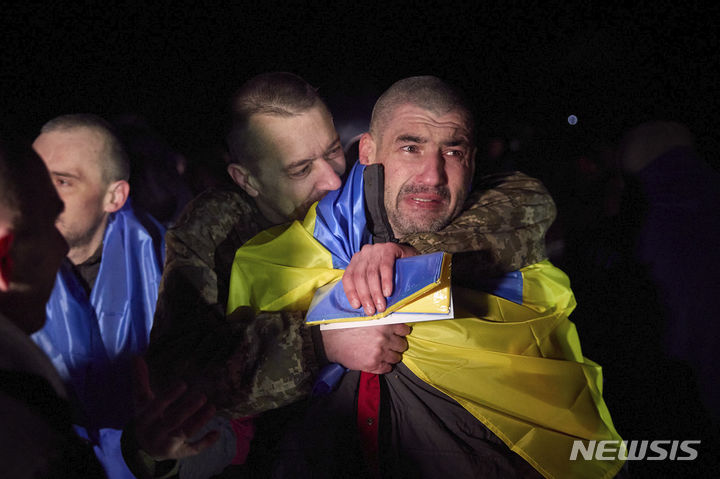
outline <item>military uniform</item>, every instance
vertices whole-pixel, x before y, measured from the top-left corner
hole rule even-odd
[[[244,242],[270,225],[247,195],[236,190],[208,190],[188,205],[175,226],[166,233],[166,264],[160,289],[148,360],[155,383],[161,385],[179,377],[202,389],[218,407],[236,417],[246,416],[277,408],[308,396],[317,370],[325,360],[319,333],[315,329],[304,327],[304,314],[296,312],[253,313],[244,308],[226,317],[225,312],[231,267],[235,252]],[[461,260],[453,262],[454,280],[462,284],[471,283],[481,270],[489,277],[514,270],[546,258],[543,237],[556,215],[554,202],[540,181],[519,173],[487,176],[469,197],[464,212],[444,229],[435,233],[419,233],[398,239],[412,245],[422,253],[435,250],[438,244]]]
[[[242,310],[226,317],[225,311],[231,267],[237,249],[256,234],[272,225],[261,214],[250,197],[238,188],[208,190],[188,204],[175,226],[166,233],[166,266],[160,287],[154,325],[147,357],[153,383],[161,388],[180,378],[205,392],[213,403],[239,417],[289,404],[305,396],[312,386],[311,381],[318,368],[309,329],[304,327],[302,313],[262,313],[256,316],[250,310]]]

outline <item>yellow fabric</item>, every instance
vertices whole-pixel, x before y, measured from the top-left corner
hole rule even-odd
[[[445,254],[443,260],[442,270],[440,274],[439,281],[426,293],[421,293],[415,296],[415,300],[408,303],[397,309],[398,312],[409,313],[441,313],[445,314],[449,313],[450,307],[450,285],[451,278],[450,261],[451,255]]]
[[[602,374],[599,365],[583,357],[574,324],[567,319],[576,304],[566,275],[547,261],[523,268],[523,306],[490,294],[453,288],[455,319],[420,323],[415,323],[403,361],[420,378],[454,399],[496,434],[514,451],[522,456],[546,478],[610,478],[622,467],[622,461],[569,460],[573,440],[620,440],[602,397]],[[288,310],[306,310],[317,287],[342,277],[342,271],[333,269],[330,254],[313,238],[314,212],[313,208],[303,224],[298,222],[262,233],[238,250],[232,272],[228,312],[242,305],[265,311]]]
[[[567,276],[548,261],[523,268],[523,306],[495,296],[453,287],[456,319],[414,324],[412,334],[408,336],[409,348],[403,358],[404,363],[419,377],[454,399],[495,433],[514,451],[523,457],[546,477],[613,477],[622,465],[622,461],[568,461],[574,439],[619,440],[603,398],[601,366],[583,357],[575,327],[568,317],[576,305]]]
[[[307,311],[315,289],[341,278],[344,271],[333,269],[331,255],[313,236],[315,217],[315,206],[312,206],[303,223],[296,221],[287,225],[278,226],[260,233],[244,244],[236,253],[231,273],[227,311],[228,315],[240,306],[249,306],[258,311],[277,311],[284,310]]]

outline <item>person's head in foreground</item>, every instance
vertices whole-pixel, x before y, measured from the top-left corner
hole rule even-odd
[[[58,216],[63,210],[63,204],[51,183],[47,170],[35,152],[29,147],[6,144],[0,144],[0,312],[25,332],[30,334],[40,329],[45,321],[45,306],[53,287],[57,271],[68,250],[67,244],[55,225]]]

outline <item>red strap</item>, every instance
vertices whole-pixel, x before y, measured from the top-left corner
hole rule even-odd
[[[361,372],[358,395],[357,424],[363,451],[368,465],[375,476],[378,476],[378,432],[380,404],[380,384],[378,375],[365,372]]]
[[[234,465],[244,464],[247,458],[250,448],[250,444],[254,436],[255,430],[253,416],[231,419],[231,425],[236,437],[236,454],[231,463]]]
[[[14,238],[13,232],[9,232],[4,236],[0,238],[0,276],[5,283],[9,283],[12,279],[13,267],[13,262],[10,255],[10,251]]]

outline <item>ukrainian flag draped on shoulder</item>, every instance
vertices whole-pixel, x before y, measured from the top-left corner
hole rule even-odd
[[[54,288],[46,307],[47,320],[43,328],[32,335],[32,339],[48,355],[82,411],[81,426],[75,426],[78,434],[92,443],[94,450],[110,479],[133,478],[122,457],[120,443],[122,429],[132,414],[131,377],[131,357],[145,352],[148,345],[164,258],[163,226],[148,217],[144,224],[134,212],[128,199],[122,209],[111,215],[104,233],[102,258],[96,280],[88,297],[67,259],[59,270]]]
[[[613,477],[623,465],[621,460],[569,460],[574,440],[620,440],[602,397],[602,375],[600,366],[583,357],[574,324],[567,318],[576,305],[567,276],[548,261],[542,261],[505,276],[486,281],[482,291],[453,288],[455,319],[415,323],[408,339],[409,347],[402,361],[421,379],[454,399],[545,477]],[[231,276],[228,313],[243,305],[259,311],[307,310],[316,289],[340,277],[353,254],[372,239],[366,225],[363,184],[363,165],[356,165],[342,189],[331,193],[313,206],[303,221],[273,228],[258,235],[237,251]]]

